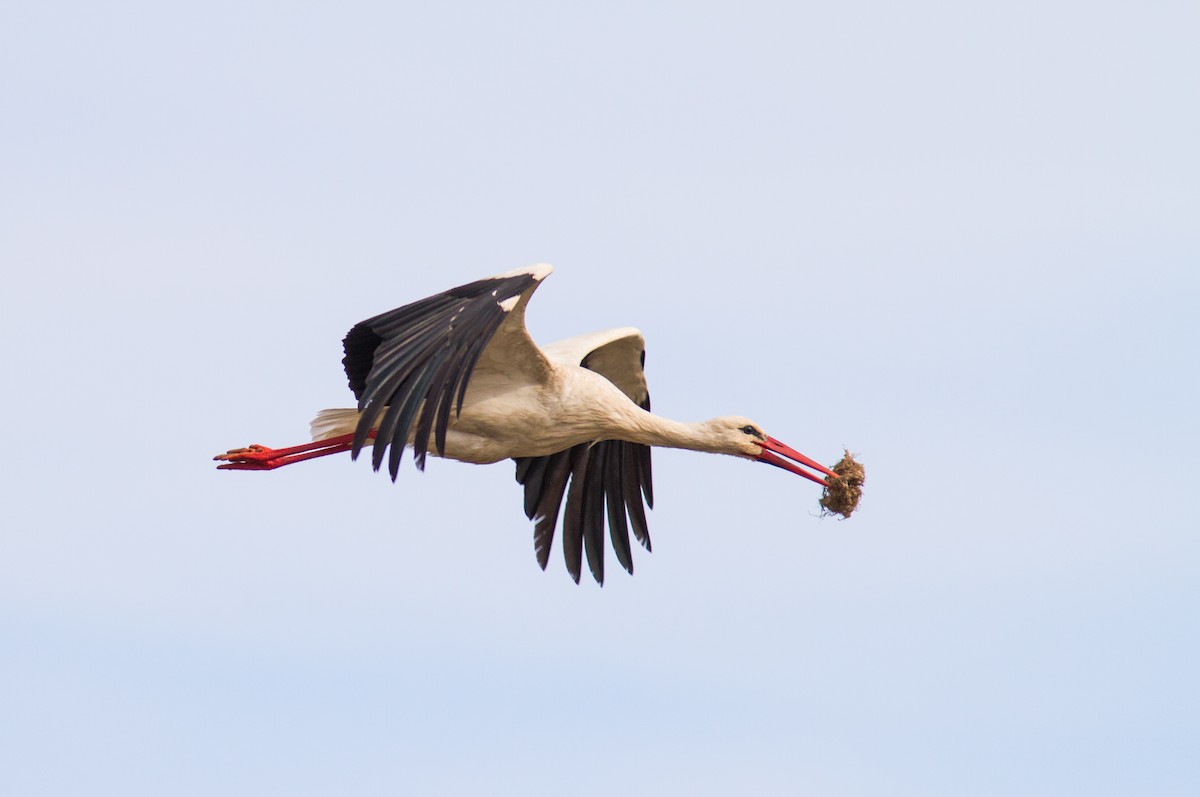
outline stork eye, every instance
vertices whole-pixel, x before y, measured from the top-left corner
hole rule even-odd
[[[761,433],[754,427],[750,425],[740,427],[739,431],[740,431],[748,435],[761,436]]]

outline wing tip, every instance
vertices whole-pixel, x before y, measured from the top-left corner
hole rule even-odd
[[[554,269],[551,265],[544,263],[539,263],[516,269],[496,275],[494,278],[506,278],[527,275],[532,277],[539,282],[552,273]]]

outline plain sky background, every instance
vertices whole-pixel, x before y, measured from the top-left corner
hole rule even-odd
[[[497,3],[5,2],[0,7],[0,317],[6,366],[0,546],[0,791],[7,795],[435,794],[1192,795],[1200,793],[1200,509],[1198,505],[1200,290],[1200,12],[1194,2]],[[636,550],[633,579],[610,563],[606,586],[570,582],[557,543],[548,572],[538,570],[512,467],[433,462],[423,475],[406,462],[398,484],[342,457],[266,474],[216,472],[209,457],[234,445],[301,443],[316,409],[353,403],[340,367],[341,338],[355,321],[455,285],[541,260],[557,266],[529,309],[530,330],[542,342],[624,324],[644,330],[655,411],[687,421],[736,412],[826,463],[852,448],[869,468],[861,513],[846,522],[818,518],[815,486],[780,471],[728,458],[658,451],[652,556]]]

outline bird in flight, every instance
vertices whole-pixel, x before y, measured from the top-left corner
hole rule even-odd
[[[545,570],[560,513],[562,517],[562,549],[569,574],[579,583],[584,554],[595,581],[603,584],[605,514],[613,552],[626,571],[633,572],[629,529],[641,545],[651,550],[645,508],[653,505],[651,446],[658,446],[732,455],[777,466],[824,486],[839,475],[767,434],[747,417],[725,416],[693,424],[652,415],[644,372],[644,339],[637,329],[626,327],[579,336],[539,347],[525,330],[525,308],[540,283],[553,271],[549,265],[535,265],[466,284],[357,323],[344,338],[344,367],[358,407],[321,410],[311,424],[312,442],[278,450],[255,444],[216,456],[220,469],[264,471],[348,450],[354,459],[368,447],[375,470],[385,465],[395,481],[405,448],[410,448],[417,468],[423,470],[427,454],[481,465],[515,459],[517,480],[524,488],[524,512],[533,523],[536,561]]]

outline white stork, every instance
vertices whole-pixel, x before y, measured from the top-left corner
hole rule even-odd
[[[644,373],[644,339],[637,329],[627,327],[575,337],[539,348],[527,332],[524,321],[526,304],[552,267],[538,264],[470,283],[355,324],[344,340],[344,365],[358,408],[321,410],[311,424],[312,443],[277,450],[254,444],[215,457],[223,470],[265,470],[349,450],[353,459],[368,445],[375,470],[386,460],[395,481],[405,446],[412,448],[416,467],[423,470],[427,454],[483,465],[514,458],[517,481],[525,487],[525,512],[533,522],[537,563],[546,568],[564,493],[563,549],[568,571],[578,583],[584,551],[594,579],[604,583],[604,520],[606,509],[612,547],[623,568],[633,573],[628,527],[647,550],[651,548],[643,504],[652,507],[651,445],[732,455],[775,465],[823,485],[827,482],[799,465],[836,478],[834,472],[764,433],[756,423],[733,415],[696,423],[684,423],[652,415]]]

